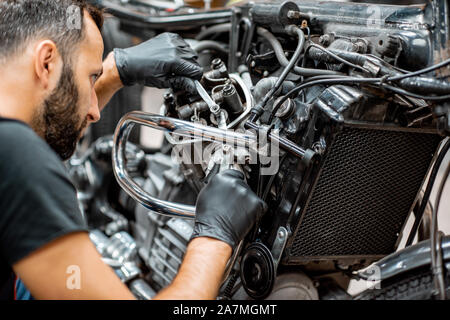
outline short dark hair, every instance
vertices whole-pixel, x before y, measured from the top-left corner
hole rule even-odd
[[[85,35],[85,31],[83,17],[86,9],[100,30],[103,23],[103,16],[102,11],[83,0],[0,0],[0,62],[6,58],[15,55],[22,51],[31,40],[39,38],[47,38],[54,41],[63,59],[67,61],[67,59]]]

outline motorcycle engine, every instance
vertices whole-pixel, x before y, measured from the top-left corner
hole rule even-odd
[[[199,192],[213,175],[224,169],[233,168],[244,173],[247,183],[269,206],[268,212],[239,247],[231,261],[219,297],[226,299],[238,298],[317,299],[320,286],[333,278],[341,289],[337,291],[341,298],[348,298],[345,289],[353,271],[360,269],[396,250],[404,227],[443,135],[449,131],[448,68],[427,80],[406,77],[396,82],[389,81],[443,60],[446,52],[430,30],[427,21],[431,6],[373,6],[346,3],[287,2],[244,5],[231,14],[231,23],[213,25],[200,31],[189,43],[197,52],[205,73],[197,85],[198,93],[167,90],[158,118],[150,118],[152,123],[177,119],[203,133],[203,139],[169,130],[165,132],[165,142],[158,152],[146,153],[128,142],[126,149],[133,161],[127,161],[127,168],[136,184],[152,197],[165,201],[193,206]],[[105,199],[95,210],[109,219],[95,222],[91,237],[104,258],[138,297],[147,299],[169,284],[177,274],[193,228],[193,220],[159,214],[158,209],[115,187],[118,204],[111,206],[111,201],[95,192],[84,193],[83,206],[88,212],[99,198]],[[79,190],[85,185],[96,185],[95,191],[113,185],[114,181],[102,179],[95,183],[82,183],[94,168],[109,173],[113,168],[104,165],[115,142],[110,138],[99,142],[93,152],[76,171]],[[250,137],[253,146],[206,139],[215,131],[227,137],[226,132],[237,132],[237,140]],[[378,18],[372,21],[374,9]]]

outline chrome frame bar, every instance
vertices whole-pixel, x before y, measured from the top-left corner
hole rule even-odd
[[[175,217],[188,218],[195,219],[195,207],[193,206],[170,202],[159,199],[150,195],[141,188],[129,175],[126,170],[126,155],[125,153],[128,137],[134,125],[138,124],[190,138],[199,138],[205,141],[209,141],[219,143],[228,143],[232,142],[234,145],[246,147],[254,145],[257,145],[257,136],[249,133],[239,133],[206,126],[200,124],[140,111],[132,111],[121,118],[115,130],[112,157],[114,174],[119,185],[135,200],[148,209],[160,214]]]

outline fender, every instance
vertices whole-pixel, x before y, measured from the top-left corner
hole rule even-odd
[[[431,264],[430,240],[426,240],[414,245],[406,248],[389,255],[365,268],[360,270],[356,273],[361,279],[373,281],[382,281],[408,271]],[[444,236],[441,243],[442,247],[443,261],[450,261],[450,236]]]

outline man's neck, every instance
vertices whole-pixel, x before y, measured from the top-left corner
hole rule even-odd
[[[8,72],[3,73],[0,69],[0,73],[5,81],[0,81],[0,117],[20,120],[28,124],[31,123],[33,115],[33,104],[36,103],[32,90],[27,89],[27,85],[26,81],[21,82],[17,81],[17,74],[12,77],[8,77]]]

